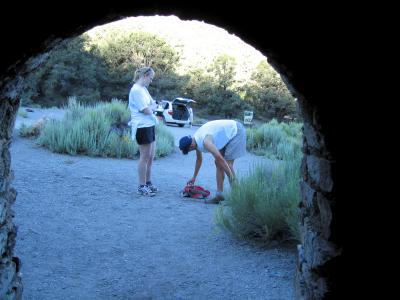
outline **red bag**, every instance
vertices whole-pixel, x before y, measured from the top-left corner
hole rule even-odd
[[[187,197],[191,198],[202,199],[206,198],[210,195],[210,191],[207,190],[200,186],[196,185],[187,185],[182,191],[181,193],[183,197]]]

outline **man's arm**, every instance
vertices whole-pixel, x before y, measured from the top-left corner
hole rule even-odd
[[[196,160],[194,174],[192,178],[190,179],[188,183],[190,183],[194,184],[194,183],[196,180],[197,176],[202,164],[202,153],[197,148],[196,150]]]
[[[224,158],[214,144],[212,138],[212,136],[208,135],[204,140],[204,148],[206,149],[214,156],[216,164],[223,168],[224,171],[228,177],[231,183],[234,178],[234,173],[230,168],[228,164]]]
[[[196,178],[197,178],[197,176],[202,164],[202,155],[201,150],[200,152],[197,148],[196,150],[196,160],[195,169],[193,177]]]

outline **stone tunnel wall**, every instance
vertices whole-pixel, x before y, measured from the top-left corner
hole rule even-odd
[[[13,256],[13,250],[16,238],[16,228],[12,221],[13,213],[11,206],[15,200],[17,194],[16,190],[12,188],[11,183],[13,176],[12,170],[10,168],[11,160],[9,148],[12,138],[12,129],[14,125],[17,110],[20,102],[8,98],[0,97],[0,187],[0,275],[0,299],[4,300],[21,299],[23,289],[19,272],[20,266],[20,262],[18,258]]]
[[[312,51],[317,39],[309,39],[310,46],[302,40],[302,46],[299,53],[283,47],[271,51],[267,43],[264,49],[269,58],[269,62],[274,65],[277,71],[287,77],[289,82],[305,97],[296,95],[304,124],[303,151],[304,155],[301,168],[302,178],[300,185],[301,195],[300,213],[302,241],[298,248],[298,261],[296,273],[296,294],[298,299],[341,299],[332,292],[338,290],[338,273],[343,274],[343,268],[337,272],[342,254],[338,237],[342,232],[338,232],[337,226],[341,221],[339,216],[344,208],[338,208],[340,203],[335,190],[337,179],[333,175],[335,167],[335,157],[330,156],[331,145],[324,139],[332,134],[326,134],[327,127],[321,124],[333,124],[332,120],[326,121],[326,114],[321,114],[320,107],[332,102],[331,108],[335,107],[334,97],[324,100],[328,88],[322,88],[324,82],[327,82],[332,70],[325,65],[319,69],[320,61],[326,62],[332,60],[331,56],[325,57],[319,52]],[[19,104],[14,98],[0,95],[0,268],[0,299],[21,299],[23,289],[19,273],[20,265],[18,258],[12,256],[16,235],[16,229],[12,221],[13,213],[11,207],[16,197],[16,191],[11,187],[12,173],[10,167],[11,161],[9,149],[12,138],[12,131]],[[23,50],[32,55],[31,43],[36,45],[43,40],[45,35],[38,38],[37,34],[44,31],[49,27],[32,27],[31,35],[22,32],[28,37],[33,37],[28,44],[26,40],[16,39],[12,44],[14,48],[9,47],[7,64],[2,65],[5,69],[22,59],[16,50]],[[67,26],[63,35],[59,34],[60,39],[74,34],[83,21],[87,26],[95,20],[76,20],[77,24],[70,24],[70,19],[60,22],[58,26]],[[5,81],[0,81],[0,92],[4,91]],[[276,40],[281,41],[280,35],[287,32],[277,32]],[[261,34],[258,40],[263,41],[268,39]],[[98,22],[105,16],[94,17]],[[313,68],[306,70],[313,61]],[[7,79],[3,72],[0,79]],[[45,50],[36,48],[36,53]],[[253,27],[247,31],[253,34]],[[294,33],[291,37],[301,36]],[[49,15],[45,12],[44,19]],[[282,55],[284,51],[291,52]],[[22,13],[18,9],[18,16]],[[315,94],[310,97],[310,92]],[[8,79],[16,77],[8,76]],[[300,23],[297,27],[302,28]]]
[[[334,299],[339,291],[333,285],[336,279],[334,270],[336,261],[341,255],[341,250],[333,240],[335,209],[333,173],[335,163],[327,146],[325,138],[321,133],[321,120],[317,107],[310,104],[303,98],[299,96],[298,103],[300,112],[304,120],[303,135],[303,150],[304,155],[302,160],[300,189],[301,193],[300,216],[301,245],[298,245],[298,255],[296,275],[296,291],[297,299]]]

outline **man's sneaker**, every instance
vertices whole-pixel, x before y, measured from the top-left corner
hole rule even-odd
[[[152,183],[148,183],[146,184],[147,186],[153,193],[158,192],[158,188],[156,188]]]
[[[139,195],[148,196],[150,197],[155,196],[155,192],[154,192],[146,185],[142,186],[139,186],[137,190],[137,192]]]
[[[209,200],[205,200],[205,203],[208,204],[218,204],[225,199],[224,198],[222,195],[216,195],[215,197]]]

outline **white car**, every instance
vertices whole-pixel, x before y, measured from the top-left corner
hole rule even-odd
[[[156,116],[165,124],[176,124],[181,127],[185,125],[191,126],[193,123],[193,109],[189,106],[197,101],[186,98],[179,97],[171,101],[165,100],[161,100],[155,112]]]

